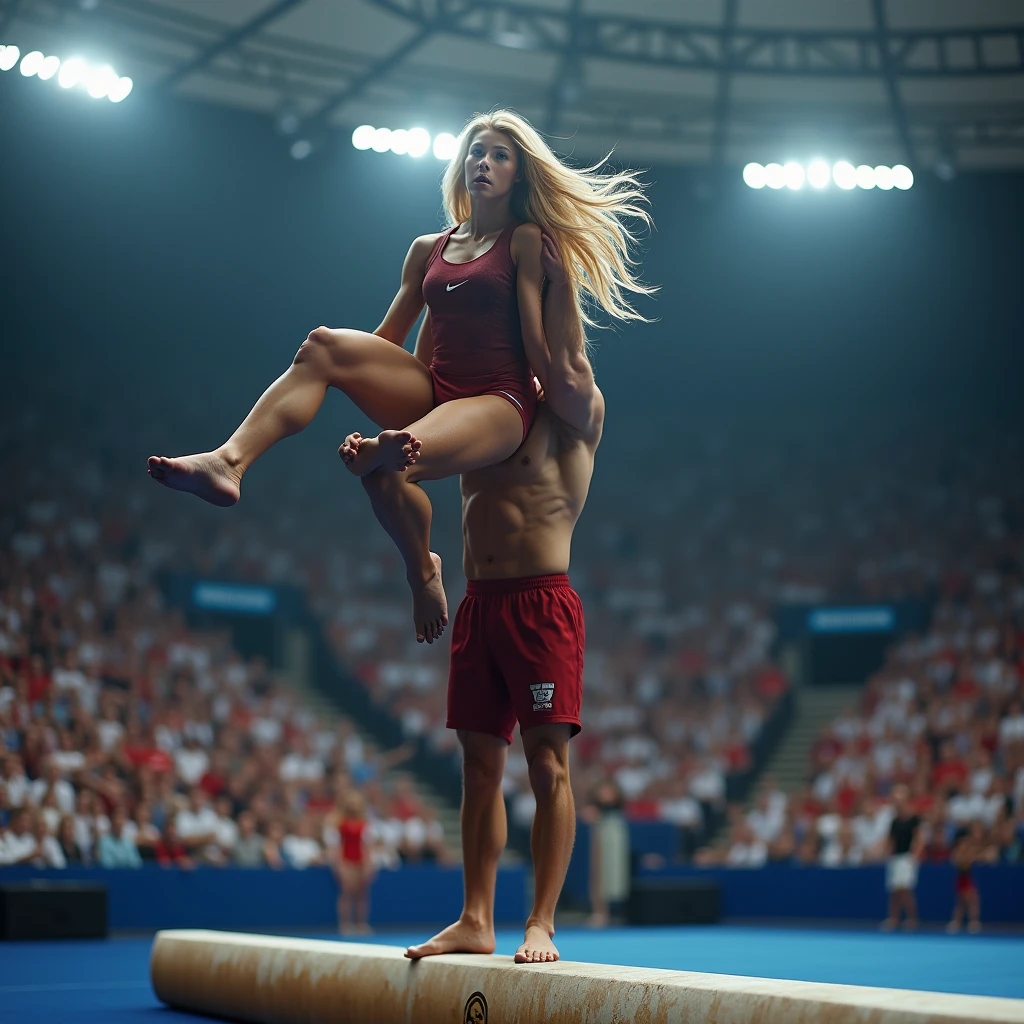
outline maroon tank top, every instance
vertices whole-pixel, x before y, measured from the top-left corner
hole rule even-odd
[[[529,367],[523,344],[516,284],[517,270],[509,251],[515,224],[506,228],[486,253],[466,263],[454,264],[444,260],[443,251],[455,227],[442,234],[429,256],[422,288],[424,300],[429,309],[433,339],[432,371],[445,376],[467,376],[500,378],[529,377]]]

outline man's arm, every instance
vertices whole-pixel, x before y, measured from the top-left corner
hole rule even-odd
[[[605,413],[604,398],[596,385],[592,368],[586,353],[582,321],[573,290],[565,274],[559,251],[553,239],[544,234],[541,255],[542,265],[548,284],[543,305],[543,322],[549,360],[543,375],[534,367],[545,390],[545,400],[555,415],[576,429],[588,443],[596,444],[601,435]]]

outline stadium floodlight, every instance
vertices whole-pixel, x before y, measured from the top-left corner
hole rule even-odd
[[[17,65],[20,58],[20,49],[15,45],[10,44],[0,47],[0,71],[10,71]]]
[[[891,168],[884,165],[874,167],[874,182],[876,187],[882,190],[891,190],[893,187],[893,177]]]
[[[133,81],[130,77],[122,76],[113,84],[108,94],[108,99],[112,102],[117,103],[123,101],[131,92],[133,88]]]
[[[838,161],[833,165],[832,172],[832,176],[834,181],[837,186],[845,190],[850,190],[855,188],[857,184],[857,172],[853,165],[845,161]]]
[[[62,88],[69,89],[79,84],[82,80],[87,70],[85,62],[78,58],[71,58],[63,63],[60,69],[58,77],[58,83]]]
[[[298,139],[290,146],[290,154],[292,158],[298,161],[304,160],[312,153],[313,147],[312,142],[307,139]]]
[[[433,153],[436,158],[443,161],[449,161],[455,156],[457,141],[456,137],[450,133],[442,132],[437,135],[434,139],[433,146]]]
[[[908,190],[914,185],[914,176],[910,169],[904,165],[900,164],[892,167],[892,182],[894,187],[901,190]]]
[[[97,100],[109,95],[108,94],[118,80],[117,74],[110,65],[102,65],[87,71],[85,82],[89,95]]]
[[[352,146],[358,150],[369,150],[373,144],[376,129],[373,126],[364,124],[356,128],[352,134]]]
[[[39,51],[31,51],[24,56],[21,61],[20,68],[21,74],[26,77],[31,77],[37,74],[41,67],[45,58],[43,54]]]
[[[766,182],[765,167],[759,163],[751,162],[746,165],[743,170],[743,179],[746,185],[754,189],[761,189],[765,187]]]
[[[765,182],[767,186],[773,189],[782,189],[786,184],[786,179],[784,167],[777,163],[769,163],[764,167],[765,175]]]
[[[390,148],[391,130],[387,128],[375,128],[371,147],[374,151],[380,153],[387,152]]]
[[[409,149],[409,131],[402,129],[392,130],[390,137],[389,147],[392,152],[398,155],[402,155],[407,153]]]
[[[827,187],[831,181],[831,170],[826,161],[818,159],[811,162],[807,169],[807,181],[814,189],[822,189]]]
[[[869,165],[860,165],[856,168],[857,184],[861,189],[873,189],[876,185],[874,168]]]
[[[802,188],[806,179],[806,172],[801,164],[794,162],[787,162],[783,168],[786,187],[792,190],[798,190]]]
[[[408,131],[407,146],[407,151],[410,156],[416,158],[422,157],[429,151],[431,144],[431,136],[426,130],[420,127],[415,127]]]
[[[37,72],[37,76],[42,80],[48,80],[56,74],[61,66],[61,62],[59,58],[51,55],[44,58]]]

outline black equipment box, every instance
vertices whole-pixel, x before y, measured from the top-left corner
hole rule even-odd
[[[0,940],[70,939],[75,938],[105,938],[108,932],[107,915],[107,890],[105,885],[84,882],[38,881],[0,884]]]

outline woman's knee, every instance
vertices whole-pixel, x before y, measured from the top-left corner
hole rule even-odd
[[[294,362],[298,363],[335,365],[344,360],[352,345],[352,332],[319,326],[309,333],[296,354]]]

